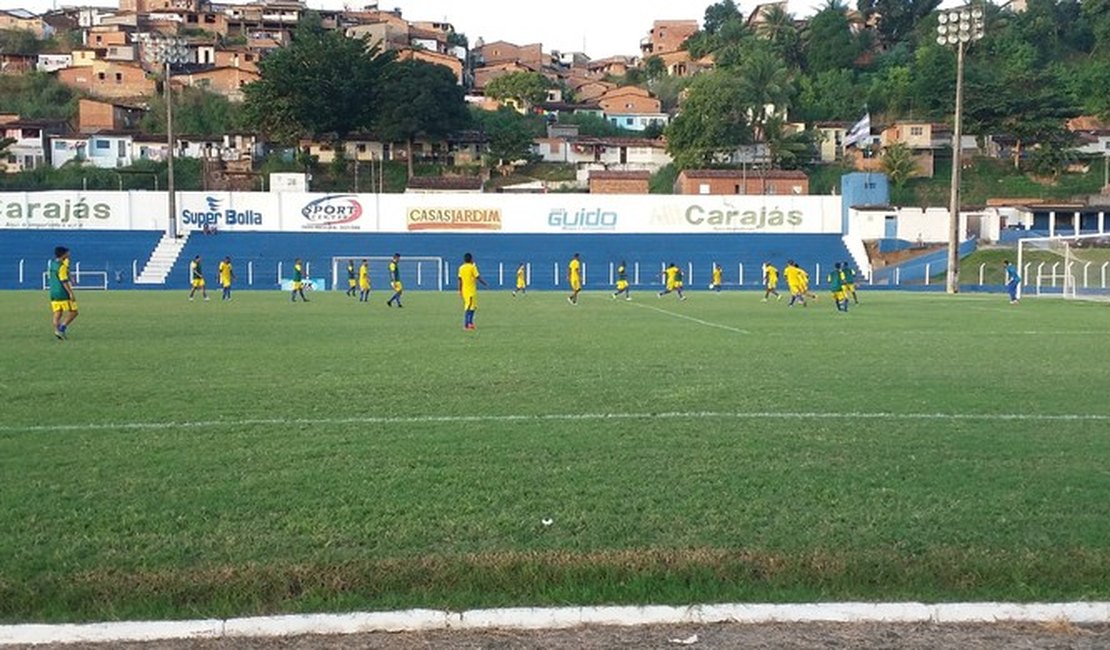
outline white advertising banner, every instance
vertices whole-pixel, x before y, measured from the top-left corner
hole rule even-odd
[[[181,192],[177,200],[178,224],[183,231],[199,231],[207,227],[223,231],[366,233],[558,234],[562,233],[675,234],[749,233],[756,234],[835,234],[841,231],[841,197],[831,196],[641,196],[572,194],[516,195],[494,194],[336,194]],[[49,192],[45,193],[0,193],[0,225],[7,228],[81,228],[151,230],[166,229],[166,193],[146,192]]]
[[[0,228],[41,229],[79,229],[124,230],[130,229],[128,193],[112,192],[92,192],[56,191],[52,192],[12,193],[0,193]]]

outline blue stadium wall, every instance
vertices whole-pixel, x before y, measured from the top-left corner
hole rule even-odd
[[[37,289],[42,287],[42,274],[56,244],[69,247],[82,271],[106,271],[111,289],[182,289],[187,287],[189,259],[201,254],[209,281],[213,280],[218,260],[226,256],[233,257],[239,289],[274,290],[279,287],[278,264],[282,265],[286,277],[293,259],[299,257],[308,262],[314,278],[322,279],[331,290],[333,257],[387,257],[395,252],[411,257],[439,257],[448,265],[447,283],[453,283],[452,273],[466,251],[475,255],[485,278],[498,287],[499,267],[504,269],[504,286],[512,285],[517,263],[531,264],[531,288],[545,290],[565,287],[565,277],[555,278],[576,251],[587,264],[587,289],[609,288],[609,265],[625,260],[631,271],[639,264],[639,286],[658,286],[660,265],[669,261],[693,270],[690,285],[705,288],[714,261],[723,266],[727,288],[758,287],[762,262],[770,261],[781,267],[788,259],[795,259],[817,278],[837,262],[851,259],[840,235],[745,234],[459,234],[223,233],[216,235],[192,234],[165,285],[135,287],[133,273],[146,263],[162,232],[145,231],[4,230],[0,232],[0,289]],[[403,279],[410,288],[435,289],[435,274],[431,267],[423,266],[419,285],[415,263],[403,265]],[[384,286],[385,262],[377,262],[371,273],[376,287]]]

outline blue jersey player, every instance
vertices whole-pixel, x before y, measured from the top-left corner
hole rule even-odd
[[[1005,269],[1006,277],[1006,287],[1009,294],[1011,304],[1018,304],[1019,300],[1018,296],[1018,292],[1021,282],[1021,278],[1015,266],[1008,260],[1004,260],[1003,264]]]

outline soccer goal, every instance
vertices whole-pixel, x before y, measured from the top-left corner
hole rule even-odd
[[[442,257],[403,256],[400,261],[399,268],[402,282],[408,290],[444,291],[446,284],[447,269]],[[389,287],[389,267],[392,257],[357,257],[341,256],[332,258],[332,285],[334,290],[345,292],[348,288],[348,262],[353,263],[356,270],[356,280],[359,267],[364,260],[368,262],[371,283],[375,290],[381,290]]]
[[[105,271],[82,271],[79,265],[75,265],[70,277],[71,287],[75,290],[109,290],[109,274]],[[49,290],[49,271],[44,271],[42,275],[42,286],[43,290]]]
[[[1022,294],[1041,296],[1055,296],[1070,299],[1110,300],[1110,234],[1062,237],[1034,238],[1021,240],[1019,244],[1017,265],[1023,280]]]

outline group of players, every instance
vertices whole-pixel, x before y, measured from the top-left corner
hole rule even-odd
[[[77,304],[69,274],[69,249],[58,246],[49,268],[49,289],[55,336],[64,341],[69,326],[78,315]],[[471,254],[466,253],[458,270],[457,287],[464,309],[464,329],[475,330],[478,286],[488,287]],[[856,271],[847,263],[837,263],[827,278],[838,311],[847,312],[850,300],[859,305],[855,284]],[[797,304],[807,306],[807,299],[818,298],[810,290],[808,273],[791,259],[783,271],[789,290],[791,307]],[[352,259],[347,264],[348,284],[346,295],[368,303],[372,288],[368,260],[364,258],[358,266]],[[657,294],[661,298],[672,293],[685,302],[685,277],[681,268],[673,262],[666,265],[661,274],[665,288]],[[400,274],[401,254],[394,254],[389,263],[388,270],[392,296],[385,302],[388,307],[403,308],[402,300],[404,289]],[[567,265],[567,280],[572,293],[566,298],[571,305],[577,305],[583,286],[583,264],[580,254],[576,253]],[[190,263],[190,290],[187,298],[192,302],[199,291],[204,301],[209,301],[201,256],[197,254]],[[291,284],[291,302],[310,302],[305,294],[306,276],[304,262],[299,258],[294,260]],[[222,292],[222,301],[231,301],[235,275],[231,257],[225,257],[218,265],[217,276]],[[774,296],[780,301],[782,297],[778,290],[779,269],[769,262],[763,264],[764,303]],[[616,283],[612,298],[632,299],[627,264],[622,260],[616,268]],[[527,264],[520,263],[516,271],[516,283],[512,295],[517,296],[527,293]],[[714,261],[709,289],[720,293],[723,287],[723,268]]]

